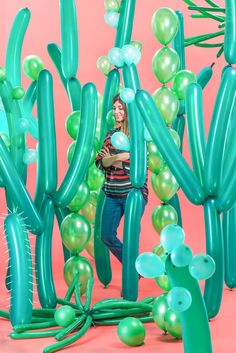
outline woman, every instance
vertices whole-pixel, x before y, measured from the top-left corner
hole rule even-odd
[[[129,138],[128,120],[126,104],[123,102],[118,94],[113,99],[113,111],[116,122],[115,128],[106,135],[103,145],[96,158],[95,162],[97,167],[105,172],[105,182],[103,188],[105,195],[104,205],[102,214],[101,227],[101,238],[104,243],[120,262],[122,262],[122,243],[117,237],[117,229],[121,219],[124,214],[126,201],[129,191],[133,188],[129,178],[130,164],[130,154],[116,149],[111,143],[111,136],[116,132],[124,132]],[[143,198],[143,205],[142,214],[143,214],[148,198],[148,194],[147,181],[142,188]]]

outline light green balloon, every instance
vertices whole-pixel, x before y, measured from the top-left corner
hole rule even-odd
[[[176,130],[175,130],[171,128],[169,128],[169,131],[177,147],[180,148],[181,142],[180,137]]]
[[[108,75],[111,69],[112,65],[107,56],[100,56],[97,61],[97,66],[98,70],[100,70],[104,75]]]
[[[196,82],[196,78],[194,74],[194,73],[189,70],[180,70],[175,76],[173,80],[172,87],[178,98],[181,100],[185,99],[186,91],[187,88],[191,83]]]
[[[97,204],[98,198],[98,192],[94,191],[91,191],[90,194],[88,202],[92,204],[94,206],[98,205]]]
[[[165,202],[171,199],[177,191],[179,187],[179,186],[175,178],[166,165],[160,172],[157,176],[154,172],[151,177],[151,183],[154,190],[154,191],[160,200]]]
[[[171,289],[171,285],[167,275],[166,276],[165,274],[155,278],[155,280],[159,287],[165,291],[169,291]]]
[[[83,215],[73,213],[66,216],[61,225],[60,230],[61,235],[63,243],[66,247],[67,249],[73,253],[80,253],[85,248],[90,237],[91,231],[90,225],[86,218]]]
[[[163,228],[169,224],[177,224],[178,222],[178,216],[176,210],[172,206],[164,204],[160,204],[153,210],[152,217],[152,223],[155,230],[160,234]]]
[[[179,57],[177,53],[174,49],[166,47],[159,49],[155,54],[152,61],[152,68],[156,77],[158,81],[164,84],[172,80],[173,76],[174,77],[178,70],[180,65],[180,61]]]
[[[77,192],[75,196],[68,206],[67,206],[70,210],[74,212],[78,212],[81,209],[81,207],[82,209],[89,199],[90,193],[88,185],[86,181],[83,181],[79,187]]]
[[[140,41],[136,41],[134,40],[130,42],[130,45],[134,46],[136,48],[141,52],[142,52],[142,43]]]
[[[66,119],[66,129],[69,135],[75,140],[76,140],[79,128],[80,120],[80,111],[72,111],[74,112],[70,113]]]
[[[178,29],[178,18],[175,12],[169,8],[163,7],[164,8],[159,8],[154,14],[152,18],[152,30],[154,34],[161,44],[166,45],[170,43],[177,33]]]
[[[87,202],[84,206],[81,211],[84,216],[88,221],[89,223],[93,223],[94,225],[96,211],[96,207],[92,204],[89,202]]]
[[[94,258],[94,227],[91,227],[91,234],[88,242],[86,246],[86,250],[90,256]]]
[[[119,12],[119,4],[118,0],[105,0],[104,3],[105,8],[108,12],[109,10],[112,11]]]
[[[145,328],[143,324],[139,319],[132,317],[127,317],[123,319],[122,319],[119,324],[117,329],[117,333],[121,341],[125,344],[129,346],[139,346],[143,344],[145,338],[146,332]]]
[[[166,313],[169,308],[167,300],[167,293],[163,293],[165,294],[162,294],[156,298],[153,304],[152,311],[154,321],[159,328],[166,332],[166,326],[165,328],[164,318]]]
[[[23,61],[23,70],[26,75],[27,76],[33,80],[37,80],[38,78],[38,76],[41,70],[43,70],[44,66],[42,61],[38,56],[34,55],[30,55],[26,57],[25,58]]]
[[[0,66],[0,83],[5,81],[6,79],[6,72],[4,68]]]
[[[179,108],[179,101],[177,95],[170,88],[163,86],[155,91],[152,96],[153,99],[163,119],[167,125],[172,124],[172,123],[176,116],[178,112]]]
[[[150,141],[148,144],[148,150],[149,154],[148,159],[148,169],[153,172],[153,173],[158,174],[165,165],[165,163],[159,151],[154,143],[155,142]]]
[[[97,168],[95,164],[93,164],[89,169],[88,176],[88,180],[87,180],[90,191],[91,190],[95,191],[99,189],[102,185],[104,181],[104,177],[103,172],[99,169]]]
[[[172,336],[178,339],[181,339],[182,337],[182,332],[180,320],[180,314],[169,308],[165,314],[164,319],[164,324],[168,333]]]
[[[165,254],[165,250],[161,243],[157,244],[153,249],[152,252],[156,254],[156,255],[160,257]]]

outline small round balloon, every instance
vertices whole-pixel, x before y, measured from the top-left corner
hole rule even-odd
[[[119,1],[117,0],[105,0],[104,5],[106,10],[109,11],[107,10],[112,10],[118,12],[119,12]]]
[[[191,262],[189,265],[189,271],[192,276],[193,277],[198,280],[206,280],[212,276],[214,274],[215,270],[215,262],[211,256],[203,254],[199,254],[193,257]]]
[[[165,332],[166,332],[166,328],[164,322],[164,318],[165,314],[169,308],[167,300],[167,293],[164,293],[157,297],[153,303],[152,311],[153,317],[153,319],[156,325]]]
[[[111,63],[118,68],[120,68],[124,65],[124,61],[122,53],[120,48],[116,47],[112,48],[111,48],[108,53],[108,58]]]
[[[41,70],[43,70],[44,66],[42,61],[38,56],[34,55],[30,55],[26,57],[25,57],[23,61],[23,70],[26,75],[27,76],[33,80],[35,80],[34,81],[38,79],[38,76]]]
[[[163,290],[168,292],[171,288],[171,285],[167,275],[163,274],[163,275],[156,277],[155,280],[159,287]]]
[[[111,144],[117,149],[123,151],[129,151],[130,149],[130,143],[127,135],[121,132],[115,132],[111,137]]]
[[[38,159],[38,151],[32,149],[29,149],[25,150],[23,157],[23,163],[26,164],[31,164],[35,163]]]
[[[78,190],[76,194],[70,203],[67,207],[73,212],[77,212],[84,207],[84,206],[87,202],[89,198],[90,193],[88,185],[86,181],[83,181],[79,187]]]
[[[152,223],[155,230],[160,234],[164,227],[165,228],[167,225],[172,224],[176,224],[178,221],[178,216],[176,211],[175,208],[170,205],[163,204],[159,204],[153,211],[152,216]]]
[[[130,44],[126,44],[128,45],[124,45],[121,49],[122,54],[124,61],[127,65],[130,65],[134,63],[136,66],[140,60],[141,56],[141,51],[137,48],[134,46]]]
[[[161,44],[166,45],[170,43],[175,36],[178,30],[178,18],[175,12],[172,10],[168,8],[164,7],[165,8],[159,8],[154,14],[152,18],[152,30],[154,34]]]
[[[120,95],[121,100],[125,103],[132,103],[130,102],[134,101],[135,96],[135,92],[131,89],[129,88],[125,88],[121,90]]]
[[[186,288],[180,287],[174,287],[168,292],[167,296],[167,300],[169,307],[173,310],[177,312],[182,312],[187,310],[190,306],[192,302],[192,298],[190,293]]]
[[[80,111],[74,111],[68,115],[66,119],[66,124],[65,122],[66,129],[69,135],[75,140],[76,140],[79,128],[80,120]]]
[[[100,56],[97,61],[97,67],[104,75],[108,75],[111,69],[111,64],[107,56]]]
[[[119,13],[116,12],[111,10],[109,10],[105,13],[104,17],[104,21],[110,26],[114,28],[117,28],[119,20]]]
[[[155,91],[152,96],[153,100],[155,103],[163,119],[167,125],[172,124],[172,123],[176,116],[178,112],[179,108],[179,101],[177,95],[170,88],[163,86]]]
[[[185,234],[183,230],[179,225],[175,224],[168,224],[161,232],[160,237],[161,243],[167,252],[171,252],[174,248],[180,245],[184,242],[185,236]]]
[[[194,82],[196,82],[196,78],[192,71],[186,70],[180,70],[175,76],[172,83],[172,87],[178,98],[181,100],[185,99],[186,94],[186,90],[189,85]]]
[[[146,333],[145,328],[142,322],[136,318],[132,317],[128,317],[126,318],[121,320],[118,326],[117,331],[118,336],[123,343],[129,346],[139,346],[143,344],[144,342],[145,337]]]
[[[164,84],[172,80],[172,79],[176,74],[179,68],[180,62],[179,57],[177,53],[174,49],[166,47],[159,49],[155,54],[152,61],[152,67],[155,75],[159,82],[163,83]]]
[[[149,278],[154,278],[161,275],[165,272],[165,266],[163,262],[161,261],[160,257],[155,254],[151,252],[145,252],[141,254],[140,254],[136,260],[135,262],[135,266],[138,273],[144,277]]]
[[[181,339],[182,337],[182,330],[180,321],[180,317],[179,313],[171,309],[168,309],[164,317],[164,322],[167,332],[172,336],[178,339]]]
[[[54,318],[58,326],[66,327],[69,325],[75,320],[76,316],[74,309],[70,306],[68,305],[64,305],[60,307],[55,311]]]
[[[189,265],[192,259],[192,252],[191,248],[183,244],[181,244],[173,249],[171,253],[171,260],[174,266],[179,267],[183,267]]]
[[[14,87],[12,91],[12,98],[16,100],[19,100],[23,98],[25,93],[23,88],[20,86],[16,86],[18,87]]]

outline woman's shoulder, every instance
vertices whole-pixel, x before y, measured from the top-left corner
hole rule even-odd
[[[120,128],[115,128],[111,130],[107,133],[107,135],[105,136],[110,137],[116,132],[119,132],[120,130]]]

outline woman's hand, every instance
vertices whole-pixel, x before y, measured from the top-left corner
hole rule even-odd
[[[120,161],[125,161],[130,159],[130,153],[126,152],[122,152],[124,153],[120,153],[117,155],[117,159]]]
[[[107,147],[104,147],[99,153],[99,155],[103,158],[107,158],[111,157],[109,150]]]

